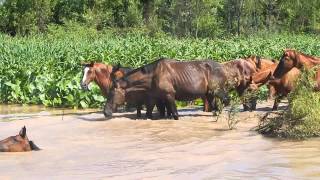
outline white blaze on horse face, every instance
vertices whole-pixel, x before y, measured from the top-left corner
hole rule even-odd
[[[82,81],[83,85],[84,84],[87,78],[88,73],[89,69],[89,67],[85,67],[84,72],[83,78]],[[90,84],[88,84],[88,88],[90,89],[90,85],[89,87]]]

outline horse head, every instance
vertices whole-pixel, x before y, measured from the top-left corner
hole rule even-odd
[[[281,57],[278,65],[275,70],[274,75],[275,78],[280,78],[286,73],[292,69],[293,67],[297,67],[302,66],[300,62],[299,64],[298,58],[296,58],[296,51],[291,49],[285,49],[282,56]]]
[[[29,141],[29,140],[26,133],[26,127],[24,126],[20,131],[18,135],[9,137],[1,141],[0,142],[0,151],[3,152],[21,152],[35,150],[41,150],[31,141]]]
[[[83,77],[80,83],[82,89],[85,90],[89,90],[89,85],[95,78],[95,72],[94,67],[95,63],[93,62],[89,62],[91,63],[84,63],[83,66]]]

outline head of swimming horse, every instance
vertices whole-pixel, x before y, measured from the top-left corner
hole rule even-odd
[[[36,146],[33,142],[34,141],[29,141],[29,140],[26,133],[26,127],[24,126],[20,131],[18,135],[14,136],[11,136],[5,139],[0,141],[0,152],[20,152],[36,150],[40,150],[40,148]]]

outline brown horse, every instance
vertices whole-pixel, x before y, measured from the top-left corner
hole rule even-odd
[[[266,83],[269,81],[273,74],[278,64],[279,63],[274,63],[270,65],[261,70],[254,74],[252,78],[254,83],[259,87],[265,84],[267,84],[269,91],[269,99],[274,97],[276,93],[275,90],[274,86],[272,84]]]
[[[197,98],[208,98],[211,105],[212,105],[213,94],[215,94],[225,101],[226,94],[223,90],[227,79],[221,65],[211,60],[180,62],[175,60],[163,58],[135,70],[129,73],[115,83],[115,87],[112,91],[112,95],[106,104],[104,111],[105,117],[111,117],[112,113],[116,106],[122,104],[130,93],[134,94],[138,92],[142,94],[147,102],[147,114],[151,116],[152,110],[152,105],[157,100],[163,100],[169,108],[174,119],[178,119],[177,109],[175,104],[175,100],[187,101],[196,99]],[[215,93],[210,93],[214,91]]]
[[[261,63],[260,60],[244,59],[237,59],[235,60],[229,61],[222,64],[225,71],[225,73],[228,78],[228,83],[233,82],[233,87],[237,92],[241,97],[247,89],[252,90],[256,90],[257,88],[254,84],[252,77],[259,69],[261,67]],[[256,100],[251,98],[250,103],[245,103],[243,104],[244,110],[254,110],[256,105]]]
[[[32,142],[34,141],[29,141],[28,137],[27,137],[25,125],[21,130],[18,135],[9,137],[5,139],[0,141],[0,152],[22,152],[36,150],[41,150]]]
[[[298,52],[295,50],[290,49],[286,49],[283,54],[277,67],[274,73],[274,78],[280,78],[294,67],[295,67],[301,70],[303,68],[309,69],[317,65],[320,65],[320,59],[319,57],[315,57]],[[320,90],[320,70],[318,70],[315,77],[317,84],[318,85],[314,88],[318,91]]]
[[[273,110],[277,110],[278,106],[278,105],[283,97],[285,97],[294,89],[296,81],[300,75],[301,73],[301,71],[297,68],[294,67],[286,73],[279,79],[273,79],[268,82],[273,88],[274,86],[275,94],[275,98],[273,108]]]
[[[81,87],[84,91],[89,89],[89,84],[93,81],[98,85],[102,93],[106,98],[108,94],[112,85],[112,79],[110,75],[112,72],[113,68],[111,65],[107,65],[103,63],[99,63],[91,62],[92,63],[88,63],[84,64],[83,77],[81,83]],[[120,78],[124,76],[124,75],[132,70],[131,68],[123,67],[116,69],[118,70],[113,73],[116,78]]]
[[[268,68],[275,63],[275,60],[265,59],[267,58],[262,58],[259,56],[251,55],[250,57],[244,58],[244,59],[252,64],[256,67],[258,71],[264,70]]]

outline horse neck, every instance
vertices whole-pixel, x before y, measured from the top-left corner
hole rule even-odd
[[[265,59],[261,59],[261,63],[263,67],[261,69],[263,70],[268,68],[274,64],[276,64],[270,60]]]
[[[267,83],[270,77],[269,75],[273,74],[275,70],[276,66],[277,68],[278,63],[272,63],[274,64],[270,65],[263,70],[262,70],[257,73],[252,77],[254,82],[254,83],[259,84],[259,86],[263,85],[263,84]]]
[[[106,70],[108,72],[105,72],[104,74],[103,70],[98,70],[100,71],[96,70],[95,72],[96,76],[94,82],[98,85],[104,96],[108,96],[107,95],[111,87],[112,83],[112,82],[110,78],[110,74],[108,77],[105,73],[110,73],[111,71],[110,72],[107,68]]]
[[[308,68],[311,68],[312,67],[320,64],[320,58],[315,57],[303,54],[298,54],[298,58],[297,58],[300,63],[304,66]]]

